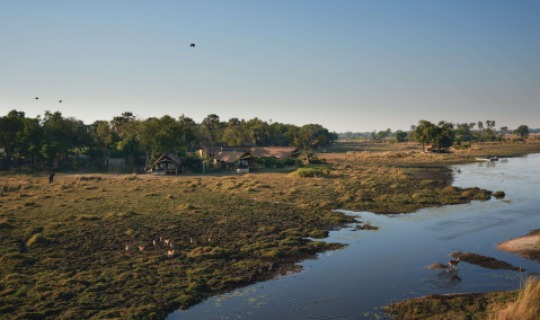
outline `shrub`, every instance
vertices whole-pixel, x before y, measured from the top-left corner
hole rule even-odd
[[[502,191],[497,191],[493,193],[493,196],[498,199],[501,199],[505,197],[505,193]]]
[[[291,173],[292,176],[297,177],[303,178],[312,177],[325,177],[329,175],[330,174],[330,170],[327,166],[321,165],[317,166],[312,166],[308,167],[300,168]]]
[[[277,162],[275,158],[266,158],[264,161],[264,163],[265,167],[270,168],[274,168],[276,166],[276,162]]]

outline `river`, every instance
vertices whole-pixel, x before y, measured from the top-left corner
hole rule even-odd
[[[496,243],[526,234],[531,230],[540,228],[540,153],[523,157],[453,166],[455,186],[462,187],[476,186],[494,191],[502,190],[507,194],[503,200],[476,201],[469,204],[427,208],[411,214],[377,215],[367,212],[350,212],[361,220],[380,227],[379,231],[353,231],[354,225],[330,233],[329,241],[349,244],[345,249],[322,253],[315,259],[302,262],[303,271],[239,289],[229,293],[213,297],[187,310],[175,312],[168,316],[167,320],[202,319],[365,319],[384,318],[383,306],[394,301],[436,293],[477,292],[516,289],[525,273],[502,270],[492,270],[462,262],[458,272],[459,278],[451,277],[449,272],[438,270],[427,270],[427,266],[435,262],[447,263],[451,251],[466,251],[493,257],[523,268],[530,272],[540,273],[540,264],[496,249]]]

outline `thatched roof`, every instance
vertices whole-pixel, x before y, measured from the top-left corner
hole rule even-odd
[[[295,147],[252,147],[250,152],[254,157],[259,158],[268,158],[285,159],[294,157],[299,150]]]
[[[179,166],[183,165],[181,159],[176,156],[176,155],[172,153],[168,153],[160,156],[152,165],[153,166],[157,165],[158,163],[165,162],[172,162]]]
[[[239,151],[221,151],[216,155],[216,159],[223,162],[228,163],[233,163],[241,159],[248,158],[252,156],[247,152]]]

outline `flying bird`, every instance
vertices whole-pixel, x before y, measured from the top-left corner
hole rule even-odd
[[[191,42],[190,47],[195,47],[195,45],[196,44],[192,43]]]
[[[35,97],[35,100],[39,100],[39,97]]]
[[[63,100],[59,100],[59,103],[62,103]]]

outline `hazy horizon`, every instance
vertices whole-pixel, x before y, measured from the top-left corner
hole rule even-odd
[[[247,120],[253,118],[296,125],[318,123],[335,132],[369,132],[375,130],[407,130],[421,119],[432,121],[471,122],[495,120],[497,129],[504,125],[512,129],[524,123],[532,128],[540,128],[540,65],[536,59],[540,54],[540,1],[413,1],[401,2],[379,1],[275,1],[271,2],[239,1],[108,1],[76,2],[67,0],[37,1],[16,1],[0,0],[0,114],[4,115],[14,108],[34,117],[49,109],[91,123],[97,120],[109,120],[128,110],[140,118],[187,115],[199,123],[208,114],[215,113],[224,121],[234,117]]]

